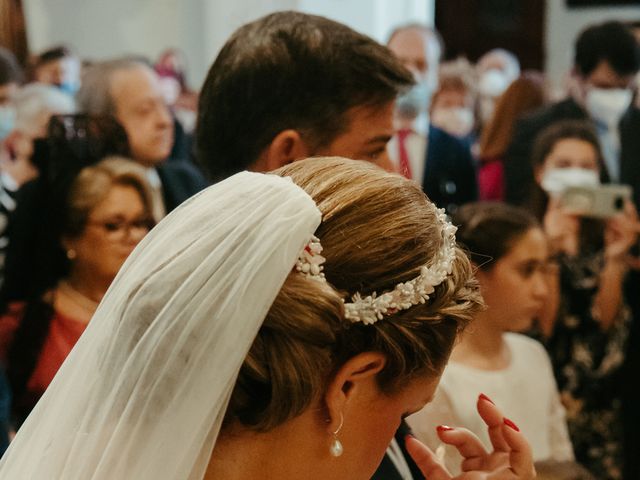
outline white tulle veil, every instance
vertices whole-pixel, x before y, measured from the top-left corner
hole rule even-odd
[[[320,223],[321,215],[313,200],[290,180],[275,176],[243,172],[200,193],[168,216],[141,243],[126,262],[99,307],[88,328],[17,435],[0,464],[0,479],[125,480],[200,480],[204,475],[239,369],[264,318],[298,256]]]

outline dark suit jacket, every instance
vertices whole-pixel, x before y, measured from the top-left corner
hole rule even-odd
[[[452,212],[460,205],[478,200],[478,191],[476,169],[469,149],[464,142],[436,127],[430,126],[427,148],[425,170],[422,185],[427,196],[438,206]]]
[[[504,168],[505,174],[505,188],[506,200],[510,203],[518,205],[524,203],[530,193],[533,182],[533,171],[531,161],[532,148],[537,135],[548,126],[563,120],[588,120],[588,114],[572,99],[568,99],[536,111],[517,122],[511,144],[507,150]],[[621,170],[621,183],[631,185],[634,189],[634,203],[640,208],[640,110],[632,106],[622,118],[619,125],[621,146],[620,162]]]
[[[405,437],[412,432],[404,420],[394,436],[400,447],[414,479],[415,480],[422,480],[424,477],[415,463],[409,455],[405,447]],[[378,468],[378,469],[371,478],[371,480],[402,480],[402,479],[393,462],[386,454]]]
[[[201,172],[192,164],[186,161],[180,162],[167,162],[157,167],[156,169],[161,180],[163,192],[164,202],[167,213],[174,209],[184,201],[208,186],[207,183]]]

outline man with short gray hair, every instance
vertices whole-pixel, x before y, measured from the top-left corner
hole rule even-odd
[[[148,178],[154,189],[154,195],[157,199],[155,217],[159,219],[182,202],[206,186],[204,178],[199,171],[188,162],[166,162],[172,149],[174,138],[173,119],[164,99],[157,75],[146,63],[137,59],[123,58],[97,63],[88,68],[83,78],[82,86],[77,95],[79,111],[91,115],[103,115],[112,116],[124,129],[127,134],[131,157],[137,162],[147,168]]]

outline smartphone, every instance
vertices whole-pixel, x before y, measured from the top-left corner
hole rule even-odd
[[[605,219],[613,216],[624,211],[625,203],[631,200],[633,191],[631,187],[627,185],[615,184],[605,184],[603,185],[584,187],[570,187],[565,190],[561,197],[561,205],[567,212],[586,217]]]

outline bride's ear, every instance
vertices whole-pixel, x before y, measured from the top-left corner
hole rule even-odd
[[[329,420],[327,428],[329,432],[334,432],[339,428],[343,417],[351,404],[356,403],[359,397],[372,394],[371,388],[378,389],[376,375],[386,366],[386,358],[381,352],[364,352],[353,357],[341,366],[330,380],[324,398]]]

